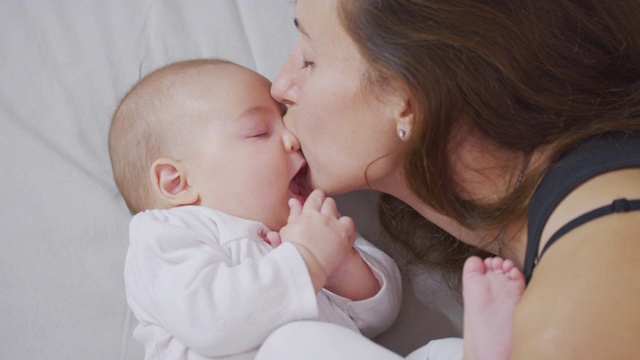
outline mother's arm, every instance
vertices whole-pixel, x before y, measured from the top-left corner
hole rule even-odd
[[[594,220],[575,229],[551,246],[537,266],[535,273],[516,311],[514,322],[513,359],[623,359],[631,358],[640,359],[640,210],[626,213],[616,213]],[[609,203],[616,198],[640,199],[640,170],[622,170],[595,178],[577,189],[565,199],[552,216],[547,226],[552,228],[588,210]]]

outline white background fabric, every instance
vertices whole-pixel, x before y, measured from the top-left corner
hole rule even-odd
[[[297,35],[293,26],[294,2],[290,0],[85,0],[63,1],[40,0],[0,1],[0,164],[2,168],[0,179],[0,338],[0,357],[10,359],[142,359],[142,347],[130,336],[135,323],[125,303],[122,271],[127,242],[127,227],[130,216],[113,183],[107,151],[107,136],[110,118],[120,98],[138,78],[157,67],[172,61],[198,57],[222,57],[249,67],[273,79]],[[422,303],[409,295],[399,320],[392,330],[378,339],[383,344],[405,353],[433,338],[459,334],[460,318],[459,306],[448,291],[440,289],[429,274],[422,274],[419,283]],[[363,235],[373,241],[377,234],[370,197],[361,193],[339,198],[343,213],[353,215]]]

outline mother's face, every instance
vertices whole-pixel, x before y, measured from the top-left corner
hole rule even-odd
[[[397,125],[393,115],[394,108],[390,104],[392,96],[378,90],[375,96],[362,82],[367,66],[355,45],[339,23],[336,10],[337,0],[297,0],[296,23],[301,35],[273,84],[271,92],[275,99],[290,106],[285,118],[285,124],[299,139],[310,169],[308,179],[310,187],[323,189],[330,194],[337,194],[352,190],[367,188],[367,178],[373,188],[381,190],[399,167],[397,157],[389,156],[401,143],[396,134]]]

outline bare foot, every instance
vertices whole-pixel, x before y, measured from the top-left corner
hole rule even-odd
[[[465,263],[463,271],[464,327],[465,359],[481,360],[485,359],[498,360],[510,358],[512,342],[512,330],[514,310],[525,288],[524,274],[509,260],[505,260],[499,257],[488,258],[484,260],[477,257],[470,257]]]

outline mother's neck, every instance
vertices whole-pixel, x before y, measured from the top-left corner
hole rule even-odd
[[[522,267],[526,246],[526,222],[515,222],[508,225],[504,230],[500,229],[495,230],[481,229],[473,230],[465,227],[455,220],[439,213],[419,199],[407,186],[403,186],[390,193],[410,206],[425,218],[458,239],[472,246],[480,248],[490,253],[504,257],[512,260],[517,266]],[[503,237],[503,244],[501,250],[496,240],[498,236]]]
[[[482,202],[490,203],[496,201],[509,192],[515,187],[519,176],[528,161],[524,156],[505,151],[480,141],[476,137],[467,135],[464,139],[460,139],[452,158],[452,168],[459,187],[463,190],[462,196]],[[425,203],[409,188],[401,169],[398,169],[392,181],[382,186],[381,190],[390,194],[405,202],[425,218],[462,241],[491,253],[512,259],[517,264],[522,264],[526,245],[526,228],[524,220],[511,223],[503,229],[468,229],[452,218],[439,213]],[[498,243],[497,238],[503,239],[501,247]]]
[[[416,196],[414,192],[409,189],[406,184],[399,189],[395,189],[401,191],[394,191],[392,195],[403,201],[410,206],[425,218],[455,237],[470,245],[483,248],[483,243],[487,243],[490,239],[487,232],[468,229],[453,219],[439,213],[429,206]],[[484,250],[492,251],[488,248]]]

